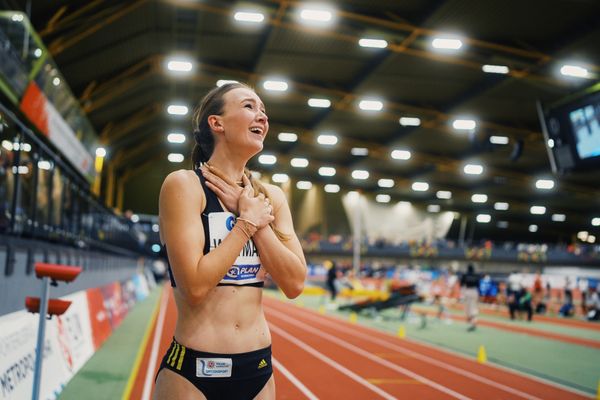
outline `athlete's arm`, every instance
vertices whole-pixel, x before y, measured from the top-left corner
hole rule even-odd
[[[259,251],[261,263],[288,298],[294,298],[301,294],[306,276],[306,263],[301,245],[295,233],[290,210],[284,193],[277,185],[264,184],[272,200],[274,220],[273,225],[281,232],[289,236],[289,240],[281,241],[270,226],[266,226],[255,233],[253,240]]]
[[[246,232],[253,235],[255,227],[249,226],[242,228],[241,224],[237,224],[217,248],[203,256],[203,249],[205,240],[201,213],[205,206],[206,198],[196,175],[193,171],[180,170],[169,174],[163,183],[159,199],[159,216],[161,237],[166,245],[170,264],[177,284],[187,302],[191,304],[199,304],[209,291],[214,288],[227,272],[239,254],[248,239]],[[247,219],[264,222],[257,213],[265,207],[262,203],[251,199],[252,203],[244,203]],[[249,199],[250,188],[241,197]],[[269,220],[258,227],[268,224]]]

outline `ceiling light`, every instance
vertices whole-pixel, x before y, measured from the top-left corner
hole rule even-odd
[[[184,73],[191,72],[193,68],[193,65],[191,61],[183,59],[174,59],[176,58],[167,60],[167,69],[170,71],[178,73]]]
[[[337,136],[329,134],[322,134],[317,137],[317,142],[322,145],[326,145],[331,146],[337,144],[338,140]]]
[[[106,156],[106,149],[102,147],[98,147],[95,152],[95,154],[96,156],[101,158]]]
[[[184,105],[172,104],[167,107],[167,110],[168,114],[173,115],[178,115],[180,116],[187,115],[188,111],[188,107]]]
[[[267,165],[272,165],[276,163],[277,159],[275,155],[265,154],[263,154],[259,156],[258,161],[260,164]]]
[[[436,193],[436,197],[439,199],[451,199],[452,197],[452,193],[449,191],[437,191]]]
[[[393,187],[395,183],[394,180],[390,179],[385,179],[383,178],[378,180],[378,186],[384,188],[391,188]]]
[[[594,226],[600,226],[600,217],[596,217],[591,220],[591,225]]]
[[[328,193],[338,193],[340,190],[340,186],[336,184],[326,184],[324,187],[324,191]]]
[[[440,205],[434,204],[432,204],[427,206],[427,211],[433,213],[438,213],[440,210],[441,209]]]
[[[16,13],[11,15],[11,20],[15,22],[20,22],[24,20],[23,14],[19,13]]]
[[[333,14],[332,10],[324,7],[308,7],[300,9],[300,19],[305,22],[311,24],[317,24],[321,25],[331,23],[333,18]]]
[[[38,58],[42,55],[42,50],[40,48],[36,48],[34,51],[34,55],[37,59]]]
[[[54,86],[58,86],[59,85],[61,81],[60,82],[60,78],[56,77],[52,80],[52,82]]]
[[[402,160],[407,160],[411,158],[411,152],[407,150],[404,150],[396,149],[391,152],[391,156],[393,159]]]
[[[581,78],[587,78],[589,77],[589,73],[587,69],[583,67],[579,66],[571,65],[563,65],[560,70],[560,73],[565,76]]]
[[[297,140],[297,135],[294,133],[286,132],[282,132],[278,134],[278,140],[282,142],[296,142]]]
[[[586,241],[589,234],[587,231],[581,231],[577,233],[577,238],[581,240],[582,241]]]
[[[308,190],[312,188],[312,183],[309,181],[298,181],[296,185],[297,188],[301,190]]]
[[[494,209],[504,211],[509,209],[509,203],[505,202],[495,202],[494,205]]]
[[[287,82],[283,81],[275,80],[265,80],[263,84],[264,89],[271,91],[277,91],[282,92],[287,90],[288,86]]]
[[[238,81],[234,80],[219,80],[216,82],[216,86],[219,87],[220,87],[226,84],[239,83]]]
[[[389,43],[385,40],[381,39],[361,38],[359,41],[359,46],[363,47],[372,48],[386,48],[388,44]]]
[[[454,38],[445,38],[439,37],[432,40],[431,44],[435,49],[446,50],[457,50],[461,48],[463,44],[461,40]]]
[[[376,195],[376,201],[380,203],[389,203],[391,199],[391,196],[387,194],[380,194]]]
[[[533,214],[538,215],[542,215],[546,213],[546,207],[542,206],[533,206],[531,207],[530,208],[530,213]]]
[[[421,122],[420,118],[414,117],[401,117],[399,120],[400,125],[405,126],[420,126]]]
[[[588,235],[587,242],[592,244],[595,243],[596,239],[597,238],[593,235]]]
[[[169,154],[168,155],[168,161],[174,163],[179,163],[183,161],[184,159],[184,155],[179,153],[171,153]]]
[[[381,111],[383,107],[383,103],[381,101],[377,100],[361,100],[359,103],[359,107],[361,110],[368,111]]]
[[[454,129],[459,130],[474,130],[476,127],[476,123],[474,120],[466,119],[458,119],[454,120],[452,125]]]
[[[331,101],[327,99],[321,98],[311,98],[308,100],[308,104],[310,107],[323,108],[329,108],[331,104]]]
[[[429,184],[425,182],[414,182],[411,187],[413,191],[427,191],[429,188]]]
[[[286,174],[281,173],[277,173],[272,175],[271,180],[276,183],[284,183],[288,181],[289,179],[288,175]]]
[[[236,21],[245,22],[259,23],[263,21],[264,20],[264,16],[262,13],[253,11],[239,11],[234,14],[234,18]]]
[[[553,214],[551,218],[553,222],[564,222],[566,219],[566,215],[564,214]]]
[[[488,196],[485,194],[473,194],[471,197],[472,202],[477,203],[486,203],[488,199]]]
[[[168,142],[173,143],[184,143],[186,139],[185,135],[181,133],[169,133],[167,137]]]
[[[529,232],[530,232],[534,233],[538,231],[538,226],[534,224],[530,224],[528,228]]]
[[[483,171],[483,166],[478,164],[466,164],[463,169],[465,174],[474,175],[481,175]]]
[[[365,180],[369,178],[369,172],[365,170],[353,170],[351,174],[352,178],[358,180]]]
[[[510,69],[506,66],[502,65],[487,65],[487,64],[482,66],[482,70],[487,73],[508,74]]]
[[[478,214],[476,217],[476,221],[480,223],[489,223],[491,220],[491,215],[487,214]]]
[[[290,165],[297,168],[303,168],[307,167],[309,163],[308,159],[304,158],[292,158],[290,161]]]
[[[555,184],[554,181],[555,180],[547,179],[538,179],[535,184],[537,189],[544,190],[548,190],[553,189]]]
[[[554,148],[554,144],[555,144],[553,139],[548,139],[547,143],[549,148]]]
[[[51,170],[52,166],[52,164],[50,161],[44,160],[40,160],[37,164],[38,168],[44,170]]]
[[[351,154],[355,156],[367,156],[369,152],[367,148],[361,148],[355,147],[351,149]]]
[[[509,143],[509,138],[505,136],[490,136],[489,140],[491,144],[505,145]]]
[[[324,176],[334,176],[336,173],[336,169],[332,167],[320,167],[318,171],[319,175]]]

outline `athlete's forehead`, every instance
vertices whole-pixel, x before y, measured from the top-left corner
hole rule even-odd
[[[264,108],[264,104],[260,98],[253,90],[246,88],[237,88],[232,90],[225,94],[226,98],[234,103],[242,103],[248,101],[255,103],[259,106]]]

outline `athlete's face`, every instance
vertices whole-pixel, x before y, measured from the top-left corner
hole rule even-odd
[[[237,88],[228,92],[223,96],[224,102],[224,107],[223,112],[219,119],[221,132],[217,131],[219,133],[223,133],[223,138],[229,143],[239,146],[250,147],[257,152],[262,150],[264,139],[269,129],[268,118],[265,112],[264,104],[255,92],[246,88]]]

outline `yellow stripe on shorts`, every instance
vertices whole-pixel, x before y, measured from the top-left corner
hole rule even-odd
[[[172,368],[173,366],[174,368],[179,352],[181,346],[178,344],[176,344],[176,350],[173,358],[170,364]]]
[[[171,357],[172,357],[176,347],[176,343],[173,343],[171,350],[171,351],[167,360],[167,364],[169,364],[171,359]]]
[[[181,349],[181,353],[179,357],[179,361],[178,361],[176,369],[179,370],[181,370],[183,359],[184,361],[184,356],[186,351],[186,347],[184,346],[182,346]]]

